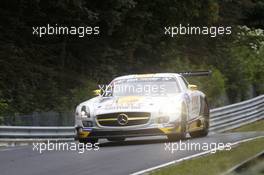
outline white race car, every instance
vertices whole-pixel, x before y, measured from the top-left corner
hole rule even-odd
[[[209,121],[209,109],[205,94],[198,90],[196,85],[190,85],[182,75],[202,75],[205,73],[187,73],[183,74],[171,73],[142,74],[117,77],[108,86],[100,86],[100,90],[96,90],[97,96],[78,105],[76,109],[75,118],[75,127],[77,132],[76,137],[79,142],[88,143],[86,142],[95,143],[98,139],[105,138],[111,141],[123,141],[129,137],[148,136],[165,135],[171,140],[184,138],[188,132],[193,137],[199,137],[208,135]]]

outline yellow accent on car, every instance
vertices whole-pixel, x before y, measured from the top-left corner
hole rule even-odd
[[[101,90],[99,89],[95,89],[97,90],[93,90],[93,94],[96,96],[99,96],[101,94]]]
[[[117,102],[118,104],[122,104],[133,103],[137,102],[143,98],[145,97],[135,96],[123,96],[125,97],[120,97]]]
[[[200,130],[204,127],[203,124],[203,120],[200,125],[200,126],[198,126],[199,124],[197,123],[201,121],[198,120],[196,120],[190,123],[188,129],[190,130],[188,131],[193,131]]]
[[[158,128],[165,134],[167,134],[176,133],[174,132],[179,133],[180,131],[180,126],[176,128],[174,127],[162,128]]]
[[[87,138],[90,133],[91,132],[85,131],[83,131],[79,133],[79,138]]]

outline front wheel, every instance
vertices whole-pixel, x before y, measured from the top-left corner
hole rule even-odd
[[[192,138],[200,137],[204,137],[208,135],[209,129],[209,110],[207,102],[205,102],[205,105],[203,111],[203,128],[202,130],[194,131],[189,133]]]
[[[186,122],[187,116],[187,110],[186,106],[184,106],[182,112],[180,126],[180,133],[178,134],[171,134],[167,135],[167,137],[170,141],[174,141],[178,140],[185,139],[186,135],[186,126],[187,120]]]
[[[79,139],[79,142],[82,143],[86,144],[89,143],[94,144],[98,142],[98,139],[94,138],[88,138],[84,139]]]
[[[190,132],[190,136],[193,138],[202,137],[204,137],[208,135],[208,126],[206,123],[205,126],[202,130]]]

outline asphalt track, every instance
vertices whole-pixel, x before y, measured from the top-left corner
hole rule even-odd
[[[103,140],[100,143],[100,149],[97,151],[87,151],[81,154],[76,151],[46,151],[41,154],[37,151],[33,151],[33,145],[4,148],[0,148],[0,174],[3,175],[77,175],[120,175],[129,174],[163,164],[174,160],[179,159],[193,155],[203,151],[204,150],[190,151],[187,150],[183,151],[176,151],[172,154],[169,150],[165,150],[165,143],[169,141],[164,137],[151,137],[147,138],[134,138],[122,143],[107,142]],[[231,143],[258,136],[264,136],[264,132],[243,132],[238,133],[231,133],[213,134],[203,138],[191,139],[184,140],[185,142],[200,143]]]

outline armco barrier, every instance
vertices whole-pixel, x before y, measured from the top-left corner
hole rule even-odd
[[[264,95],[262,95],[255,98],[249,100],[218,108],[210,110],[210,131],[213,132],[222,132],[236,128],[253,122],[262,119],[264,119]]]
[[[264,94],[255,98],[249,100],[234,104],[210,110],[210,132],[222,132],[242,126],[264,118]],[[0,126],[0,138],[73,138],[75,134],[74,127],[38,127],[8,126]]]
[[[27,127],[21,126],[0,126],[0,138],[73,138],[75,134],[74,131],[74,127],[31,127],[25,126]]]

